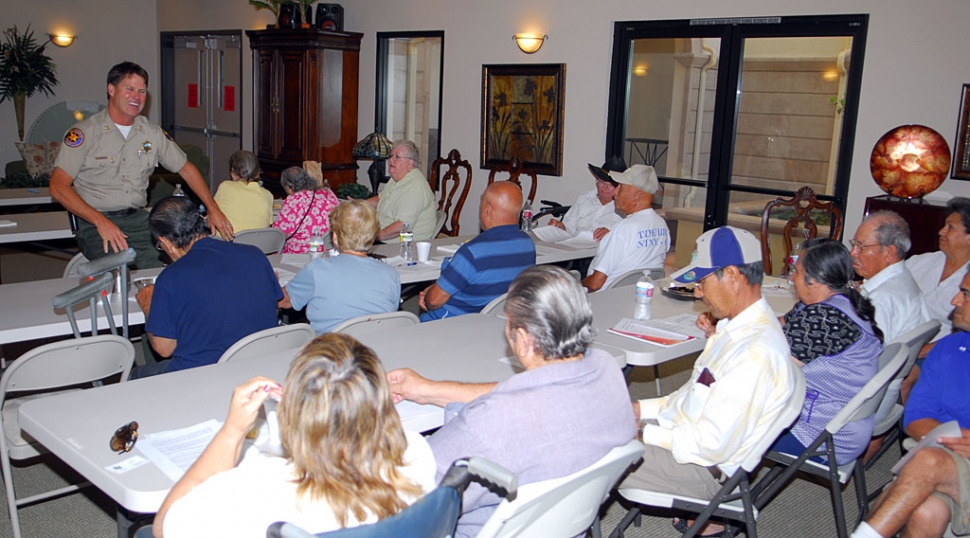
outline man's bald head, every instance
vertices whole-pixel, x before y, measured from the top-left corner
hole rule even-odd
[[[480,208],[480,218],[483,229],[487,230],[493,227],[504,225],[517,224],[519,219],[519,215],[523,202],[522,191],[517,185],[509,181],[498,181],[489,185],[482,194]]]

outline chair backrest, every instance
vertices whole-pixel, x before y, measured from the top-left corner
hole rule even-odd
[[[75,338],[81,337],[73,307],[78,304],[86,301],[90,302],[90,308],[92,336],[98,334],[96,300],[101,300],[107,319],[109,327],[113,334],[117,332],[108,296],[114,284],[114,277],[109,273],[102,273],[76,287],[57,295],[52,298],[52,307],[65,309]]]
[[[302,324],[284,325],[270,328],[249,335],[239,340],[223,353],[218,362],[220,363],[242,358],[259,357],[275,352],[300,348],[315,337],[315,332],[309,324],[301,323]]]
[[[834,434],[840,430],[845,424],[868,417],[874,414],[882,401],[889,384],[894,378],[908,358],[909,348],[905,343],[895,342],[885,346],[879,358],[879,369],[875,376],[869,381],[861,389],[826,426],[828,432]]]
[[[431,237],[433,239],[443,232],[442,231],[447,219],[447,213],[442,210],[436,210],[436,222],[434,231]]]
[[[741,467],[748,472],[753,472],[760,464],[764,456],[782,433],[794,423],[801,413],[806,393],[806,381],[801,368],[795,368],[793,375],[793,390],[786,405],[765,434],[753,447],[747,458],[741,463]]]
[[[762,256],[766,274],[772,274],[772,260],[769,239],[769,222],[772,209],[780,207],[790,207],[794,209],[794,214],[786,223],[782,234],[785,246],[784,270],[788,270],[788,256],[792,249],[791,231],[801,224],[808,233],[808,239],[817,237],[818,230],[811,214],[813,210],[817,210],[830,213],[831,223],[829,227],[829,237],[835,239],[841,237],[843,222],[842,212],[834,202],[820,202],[812,189],[806,186],[801,188],[789,199],[779,198],[766,204],[762,215],[761,228],[761,236]]]
[[[101,335],[51,343],[32,349],[14,361],[7,369],[0,380],[0,401],[5,400],[7,392],[22,391],[43,391],[100,380],[119,374],[122,382],[126,381],[133,364],[135,351],[130,341],[117,335]]]
[[[938,332],[941,325],[940,321],[936,320],[930,320],[899,336],[892,342],[901,342],[906,344],[909,348],[908,358],[898,373],[895,379],[901,379],[906,377],[912,368],[923,346],[929,342]]]
[[[67,278],[75,276],[80,276],[78,272],[78,265],[89,261],[84,255],[83,253],[79,252],[69,260],[64,270],[63,278]]]
[[[601,504],[629,466],[642,457],[644,446],[639,440],[633,440],[624,445],[613,449],[597,462],[567,477],[528,484],[519,487],[516,499],[512,501],[503,500],[478,534],[478,538],[510,538],[514,536],[553,538],[565,538],[579,535],[589,528],[598,514]]]
[[[403,326],[415,325],[420,323],[419,318],[410,312],[402,311],[396,311],[394,312],[359,316],[345,321],[333,328],[331,332],[340,332],[358,338],[363,335],[375,332]]]
[[[274,254],[281,251],[286,241],[286,236],[284,232],[277,228],[270,227],[268,228],[252,229],[239,232],[234,237],[233,242],[239,244],[253,245],[260,249],[265,255]]]
[[[488,184],[494,183],[496,174],[502,172],[510,174],[508,179],[523,189],[523,195],[526,191],[522,186],[520,176],[524,175],[531,178],[532,182],[527,198],[530,204],[534,203],[537,190],[537,185],[538,181],[536,172],[529,169],[515,156],[507,165],[497,165],[489,172]]]
[[[494,299],[484,306],[480,312],[482,314],[500,316],[504,311],[504,306],[507,299],[508,293],[506,292]]]
[[[612,281],[607,285],[602,287],[601,290],[606,290],[618,287],[631,286],[636,284],[641,276],[644,270],[649,271],[650,275],[655,281],[665,277],[665,272],[663,268],[647,268],[645,269],[635,269],[624,273]]]
[[[429,180],[432,191],[438,193],[438,202],[437,209],[444,212],[445,220],[439,230],[452,237],[458,237],[460,215],[469,192],[472,176],[472,168],[468,161],[461,158],[460,152],[456,149],[451,149],[446,158],[438,157],[432,164]],[[444,165],[447,169],[442,175],[441,170]],[[458,199],[454,200],[457,193]]]

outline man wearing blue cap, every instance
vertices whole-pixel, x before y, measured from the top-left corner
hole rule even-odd
[[[710,500],[715,495],[724,480],[736,471],[784,408],[792,393],[796,365],[790,360],[790,350],[776,316],[760,292],[764,272],[759,241],[749,232],[728,225],[707,232],[698,238],[692,262],[671,277],[679,282],[695,285],[694,294],[711,310],[698,318],[697,325],[708,333],[708,340],[687,383],[667,396],[633,402],[634,413],[642,422],[641,437],[646,446],[642,465],[625,479],[621,487],[664,492]],[[674,525],[686,529],[686,521]],[[715,529],[701,529],[705,534]]]

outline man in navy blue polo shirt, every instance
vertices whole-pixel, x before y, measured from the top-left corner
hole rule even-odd
[[[521,189],[511,181],[501,181],[490,184],[482,194],[479,212],[480,222],[484,232],[460,247],[453,257],[442,264],[441,272],[438,281],[419,294],[419,305],[424,312],[420,315],[421,321],[429,321],[452,316],[478,312],[493,299],[507,292],[510,284],[521,271],[535,264],[536,255],[534,242],[528,235],[518,229],[519,212],[523,201]]]

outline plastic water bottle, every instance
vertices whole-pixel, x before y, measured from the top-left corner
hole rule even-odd
[[[312,259],[313,258],[318,258],[324,255],[325,248],[324,239],[320,232],[318,227],[314,227],[312,231],[312,235],[309,241],[309,246],[308,251]]]
[[[533,210],[530,202],[527,199],[521,211],[520,224],[520,229],[528,233],[532,230],[532,224]]]
[[[655,287],[654,281],[649,275],[649,270],[644,270],[643,274],[636,284],[635,291],[635,296],[636,302],[634,314],[634,319],[639,320],[650,320],[652,315],[651,308]]]
[[[414,263],[413,248],[413,231],[412,226],[409,222],[404,222],[399,236],[400,242],[400,256],[409,264]]]
[[[186,195],[182,188],[180,183],[177,183],[173,192],[172,196],[184,197]]]
[[[801,247],[801,243],[796,243],[793,247],[789,255],[788,260],[787,270],[783,276],[786,278],[791,279],[792,274],[794,271],[796,262],[797,262],[800,256],[802,248]]]

